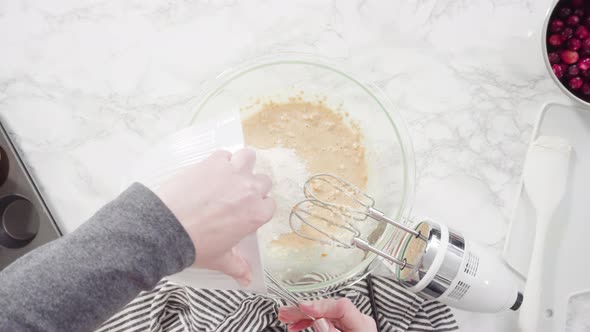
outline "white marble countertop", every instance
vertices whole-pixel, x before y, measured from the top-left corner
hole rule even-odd
[[[321,0],[268,1],[100,0],[70,0],[38,1],[17,0],[0,2],[0,113],[64,231],[70,232],[119,191],[122,176],[134,159],[165,134],[187,123],[193,112],[192,105],[202,84],[224,69],[249,58],[280,51],[295,51],[345,58],[385,89],[407,122],[415,147],[418,177],[414,212],[442,220],[473,238],[500,249],[510,215],[533,123],[544,102],[567,101],[549,77],[541,58],[540,31],[550,1],[516,0],[325,1]],[[514,314],[480,315],[457,313],[460,323],[465,331],[514,331]]]

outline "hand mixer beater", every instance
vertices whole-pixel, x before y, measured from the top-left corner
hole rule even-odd
[[[332,245],[344,248],[356,248],[374,253],[396,266],[396,276],[406,288],[429,299],[434,299],[453,307],[463,310],[477,312],[497,312],[508,309],[517,310],[521,305],[523,298],[516,285],[514,277],[497,256],[472,241],[468,241],[459,233],[442,224],[429,220],[420,222],[414,229],[388,217],[376,208],[374,199],[350,183],[336,176],[329,174],[319,174],[311,177],[304,185],[304,193],[307,199],[294,206],[290,215],[290,225],[294,232],[303,237],[328,245]],[[361,237],[361,233],[358,228],[359,222],[366,222],[367,218],[387,223],[402,230],[407,233],[403,240],[396,257],[374,247]]]

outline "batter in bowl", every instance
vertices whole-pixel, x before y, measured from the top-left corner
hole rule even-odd
[[[294,97],[285,102],[270,102],[260,105],[255,113],[243,120],[243,130],[246,144],[259,150],[258,154],[260,167],[274,178],[275,185],[272,194],[277,202],[277,211],[273,220],[259,231],[266,266],[284,279],[290,275],[295,278],[309,272],[341,273],[362,261],[365,255],[361,250],[350,250],[323,245],[299,236],[290,230],[288,218],[292,204],[304,199],[302,191],[303,184],[310,174],[329,173],[342,177],[362,189],[366,189],[368,178],[368,169],[360,128],[349,120],[347,115],[333,110],[323,101],[309,102],[300,97]],[[368,220],[363,226],[368,232],[376,226]],[[305,167],[305,172],[301,172],[301,166]],[[292,268],[297,265],[297,272]]]

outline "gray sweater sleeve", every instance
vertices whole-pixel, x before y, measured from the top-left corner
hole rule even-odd
[[[178,272],[192,264],[195,258],[194,247],[188,235],[172,213],[156,195],[140,184],[134,184],[117,198],[101,209],[89,220],[72,233],[32,251],[0,272],[0,331],[92,331],[130,301],[141,291],[153,288],[162,277]]]

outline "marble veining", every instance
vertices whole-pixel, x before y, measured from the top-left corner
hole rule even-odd
[[[46,1],[18,0],[0,2],[0,114],[64,230],[70,232],[121,190],[122,178],[134,160],[166,134],[188,123],[203,85],[224,69],[252,57],[283,51],[305,52],[345,60],[368,80],[383,88],[407,122],[416,154],[417,182],[414,215],[437,218],[484,243],[500,248],[505,234],[533,125],[543,104],[550,101],[568,102],[550,79],[542,62],[540,34],[544,16],[551,1],[511,0],[324,1],[308,0],[283,1],[89,0],[84,1],[64,0]],[[480,315],[458,313],[463,330],[504,331],[514,330],[514,314]]]

